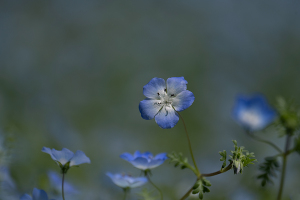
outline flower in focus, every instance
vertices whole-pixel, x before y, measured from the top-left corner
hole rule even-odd
[[[32,198],[30,195],[26,194],[25,194],[19,199],[22,200],[49,200],[47,194],[44,190],[40,190],[36,188],[33,189]]]
[[[241,96],[241,95],[236,98],[236,100],[232,113],[233,118],[237,121],[236,122],[246,129],[246,130],[251,132],[260,130],[264,128],[272,122],[273,122],[277,115],[276,111],[269,105],[265,97],[261,95],[247,96]]]
[[[191,106],[195,98],[192,92],[187,90],[187,81],[182,77],[170,77],[165,83],[165,80],[161,78],[153,78],[148,84],[143,87],[143,93],[147,98],[140,102],[139,107],[140,112],[143,119],[149,120],[155,118],[156,123],[162,128],[165,129],[171,128],[175,126],[179,120],[179,116],[177,112],[183,111],[184,110]]]
[[[167,153],[161,153],[154,156],[149,152],[141,153],[138,151],[137,151],[132,155],[129,153],[123,153],[120,157],[125,160],[129,162],[135,167],[139,169],[144,170],[152,169],[159,166],[160,165],[168,158],[167,155]]]
[[[118,186],[125,189],[128,188],[133,188],[141,186],[147,183],[147,178],[143,177],[132,177],[128,175],[120,174],[112,174],[108,172],[108,173],[105,174],[110,177],[113,182]]]
[[[56,193],[61,193],[61,190],[62,180],[58,173],[52,171],[47,172],[51,187],[55,190]],[[78,194],[78,191],[69,183],[70,182],[64,181],[64,192],[67,194]]]
[[[54,161],[58,162],[57,163],[61,168],[63,173],[66,173],[70,167],[79,165],[85,163],[90,163],[90,159],[84,154],[84,152],[77,150],[75,154],[71,151],[65,148],[64,148],[60,151],[58,151],[54,149],[51,150],[50,148],[44,147],[42,148],[42,152],[48,153]]]

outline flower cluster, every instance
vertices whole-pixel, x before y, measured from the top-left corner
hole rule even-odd
[[[187,90],[187,81],[182,77],[171,77],[166,80],[159,78],[152,78],[143,88],[143,93],[146,98],[139,103],[139,110],[142,118],[148,120],[154,119],[160,128],[167,129],[173,128],[181,118],[187,136],[191,157],[193,161],[193,165],[189,163],[188,159],[181,153],[174,152],[170,154],[165,153],[161,153],[154,155],[148,151],[144,152],[136,151],[132,154],[127,152],[121,154],[120,157],[138,169],[142,171],[143,176],[135,177],[127,174],[119,173],[115,174],[108,172],[106,174],[114,184],[123,189],[125,199],[128,192],[133,188],[139,187],[149,183],[156,188],[160,195],[161,200],[163,199],[163,193],[151,180],[152,170],[161,165],[168,159],[177,167],[178,165],[182,169],[190,169],[196,176],[196,182],[180,200],[188,198],[190,194],[198,194],[199,199],[203,199],[204,193],[210,192],[211,182],[204,177],[210,177],[233,170],[234,174],[241,174],[244,168],[256,161],[254,153],[249,153],[243,146],[238,146],[236,141],[233,139],[234,149],[228,159],[227,154],[225,150],[218,152],[221,156],[220,161],[224,162],[220,170],[210,173],[201,173],[197,166],[185,122],[179,113],[192,105],[195,99],[194,95],[191,91]],[[274,174],[274,170],[279,168],[277,157],[283,157],[284,163],[286,163],[286,157],[293,152],[300,152],[300,137],[295,138],[295,147],[292,149],[288,148],[295,131],[300,127],[300,114],[284,106],[276,110],[269,104],[263,95],[257,94],[252,96],[238,95],[232,110],[232,117],[245,131],[249,136],[258,141],[263,142],[275,148],[280,154],[268,158],[261,168],[264,173],[258,177],[264,186],[267,182],[271,182],[270,177]],[[66,174],[70,168],[86,163],[91,163],[90,159],[82,151],[78,150],[75,153],[63,147],[61,151],[46,147],[42,147],[42,152],[49,154],[60,168],[62,175],[62,180],[56,172],[49,171],[48,175],[52,186],[59,194],[61,184],[61,192],[63,200],[65,191],[71,194],[75,194],[79,192],[70,184],[64,182]],[[262,130],[275,121],[276,118],[280,118],[280,121],[286,129],[287,141],[285,151],[283,151],[272,142],[256,137],[255,132]],[[20,200],[49,200],[47,193],[45,191],[34,188],[31,196],[27,194],[22,195]],[[282,190],[283,177],[279,188]],[[279,191],[278,199],[282,198]],[[143,194],[150,194],[146,192]]]

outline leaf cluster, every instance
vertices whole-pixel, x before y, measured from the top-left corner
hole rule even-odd
[[[243,146],[239,147],[236,140],[233,140],[235,150],[230,152],[233,154],[228,156],[232,159],[229,159],[229,161],[233,163],[234,174],[242,173],[244,167],[246,167],[250,164],[255,164],[252,162],[256,162],[258,160],[254,158],[255,156],[253,152],[249,153],[249,151],[244,149],[244,147]]]
[[[262,180],[261,185],[264,186],[268,183],[273,183],[272,179],[270,178],[275,177],[277,177],[276,172],[277,171],[279,170],[279,162],[277,161],[277,157],[266,157],[264,163],[263,163],[259,166],[259,170],[263,173],[258,176],[257,177],[257,178]]]
[[[211,191],[209,190],[211,189],[207,188],[211,186],[211,184],[207,179],[203,178],[202,179],[197,181],[193,187],[192,194],[200,194],[198,195],[199,199],[203,199],[203,193],[207,193]]]
[[[171,152],[173,153],[169,154],[168,153],[168,158],[171,160],[168,162],[172,163],[176,163],[173,165],[176,167],[180,166],[179,167],[182,169],[188,168],[192,170],[196,175],[197,173],[197,172],[195,168],[188,163],[188,159],[185,157],[184,157],[182,153]]]

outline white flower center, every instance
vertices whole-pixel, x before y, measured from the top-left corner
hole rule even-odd
[[[261,120],[261,118],[259,113],[258,113],[254,110],[246,110],[242,112],[241,113],[241,121],[242,121],[253,127],[256,127],[260,126],[262,118]]]
[[[159,105],[171,107],[172,105],[172,101],[175,96],[174,94],[169,95],[166,91],[166,90],[162,93],[157,93],[158,97],[160,101],[154,104]]]

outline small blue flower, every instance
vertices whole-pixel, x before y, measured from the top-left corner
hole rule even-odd
[[[273,122],[277,115],[276,111],[269,105],[265,97],[261,95],[257,94],[258,95],[248,96],[243,96],[241,95],[236,98],[236,100],[232,113],[233,118],[237,121],[236,122],[246,129],[246,130],[250,132],[262,130],[264,128],[272,122]]]
[[[149,152],[141,153],[138,151],[137,151],[132,155],[129,153],[123,153],[120,157],[125,160],[129,162],[135,167],[139,169],[144,170],[152,169],[159,166],[160,165],[168,158],[167,155],[167,153],[161,153],[154,156]]]
[[[184,110],[191,106],[195,98],[192,92],[187,90],[187,81],[182,77],[171,77],[173,78],[168,78],[166,82],[161,78],[153,78],[148,84],[143,87],[143,93],[147,98],[140,102],[139,106],[139,110],[143,119],[149,120],[155,118],[156,123],[162,128],[165,129],[171,128],[175,126],[179,120],[179,116],[177,112],[183,111]]]
[[[57,163],[61,168],[64,174],[65,173],[66,173],[69,168],[73,166],[76,166],[80,164],[86,163],[90,163],[90,159],[84,154],[84,152],[77,150],[75,154],[71,151],[65,148],[64,148],[60,151],[58,151],[54,149],[51,150],[50,148],[44,147],[42,148],[42,152],[48,153],[54,161],[58,162]]]
[[[147,178],[143,177],[132,177],[128,175],[120,174],[112,174],[108,172],[108,173],[105,174],[110,177],[113,182],[118,186],[125,189],[128,188],[133,188],[141,186],[147,183]]]
[[[30,195],[26,194],[25,194],[19,199],[22,200],[49,200],[47,194],[44,190],[40,190],[36,188],[33,189],[32,198]]]

